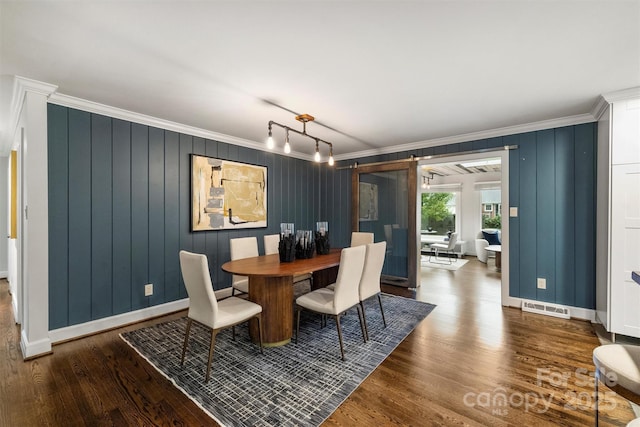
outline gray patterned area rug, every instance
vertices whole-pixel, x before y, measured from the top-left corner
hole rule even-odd
[[[328,318],[326,327],[320,329],[320,316],[306,312],[302,313],[299,344],[291,343],[284,346],[264,349],[264,355],[260,354],[259,347],[250,342],[247,326],[236,326],[236,341],[232,341],[231,329],[220,332],[217,337],[210,382],[204,382],[210,335],[208,330],[194,322],[192,328],[184,366],[179,365],[186,324],[186,317],[121,334],[123,339],[177,387],[220,424],[226,426],[319,426],[436,306],[397,296],[383,295],[383,304],[388,327],[384,329],[377,299],[372,298],[365,302],[370,341],[363,343],[357,312],[354,307],[341,319],[346,360],[341,360],[337,333],[334,321]]]

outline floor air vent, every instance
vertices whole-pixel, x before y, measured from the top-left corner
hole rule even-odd
[[[542,302],[537,301],[523,300],[522,303],[522,309],[523,311],[546,315],[568,319],[570,318],[570,312],[569,308],[558,305]]]

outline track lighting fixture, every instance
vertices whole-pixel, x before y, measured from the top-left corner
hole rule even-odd
[[[266,143],[268,149],[273,149],[275,146],[272,134],[272,126],[277,126],[285,129],[285,138],[284,153],[291,153],[291,146],[289,140],[289,131],[293,132],[298,134],[315,140],[316,147],[314,157],[315,162],[321,162],[321,156],[319,147],[319,143],[321,142],[329,146],[329,152],[328,165],[333,166],[334,162],[332,146],[333,144],[313,136],[306,133],[306,123],[314,120],[314,117],[308,114],[302,114],[295,117],[295,119],[303,123],[303,129],[301,132],[273,121],[269,121],[268,126],[268,137]]]
[[[430,176],[422,176],[422,189],[430,189],[431,187],[430,183],[434,178],[434,173],[429,173]]]

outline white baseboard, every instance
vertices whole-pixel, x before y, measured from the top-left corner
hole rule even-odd
[[[21,333],[21,340],[20,344],[23,357],[23,359],[26,359],[46,354],[51,353],[52,345],[52,341],[48,338],[43,339],[33,342],[29,342],[24,330]]]
[[[588,309],[584,308],[565,305],[561,305],[569,308],[571,317],[572,318],[583,320],[587,320],[595,323],[596,315],[596,311],[593,309]],[[522,303],[523,299],[513,297],[509,297],[507,302],[507,306],[522,309]]]
[[[178,311],[188,308],[189,301],[186,297],[185,299],[175,301],[138,310],[88,322],[57,329],[49,331],[49,336],[51,343],[56,343],[76,338],[123,326],[129,324]]]
[[[0,271],[0,279],[8,278],[8,271]]]

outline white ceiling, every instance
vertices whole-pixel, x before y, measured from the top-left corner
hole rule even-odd
[[[334,151],[338,158],[387,147],[589,113],[600,94],[640,86],[640,1],[511,1],[208,1],[0,2],[0,153],[8,148],[9,108],[13,74],[57,85],[60,93],[252,141],[264,142],[269,119],[301,130],[292,112],[315,115],[317,121],[306,126],[309,133],[334,143]],[[292,136],[293,151],[311,154],[315,146],[311,140]],[[282,145],[283,134],[276,129],[274,135]]]

